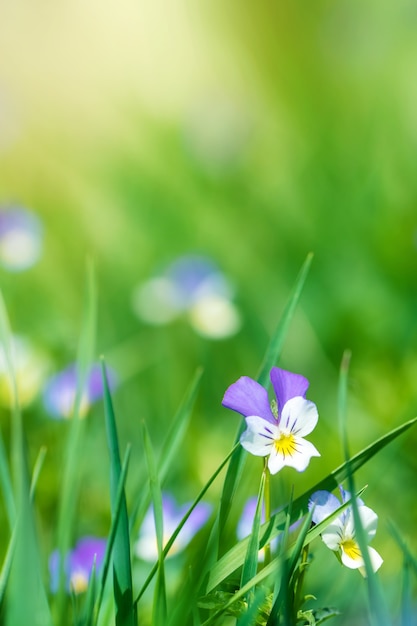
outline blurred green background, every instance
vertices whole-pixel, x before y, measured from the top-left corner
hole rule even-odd
[[[239,418],[220,406],[224,390],[241,375],[255,376],[269,339],[306,255],[312,250],[315,258],[279,364],[309,377],[309,398],[317,403],[321,419],[312,439],[322,454],[301,477],[290,470],[277,477],[277,492],[288,493],[293,482],[297,495],[342,462],[336,414],[337,373],[344,348],[351,348],[349,435],[353,453],[417,413],[417,156],[417,8],[410,0],[391,2],[379,0],[229,2],[131,1],[62,0],[58,2],[3,2],[0,12],[0,204],[21,204],[38,215],[45,225],[42,260],[29,270],[14,275],[1,268],[0,280],[14,332],[30,338],[48,356],[51,373],[74,361],[81,322],[87,257],[94,261],[99,291],[98,354],[103,353],[122,377],[114,399],[124,445],[130,439],[134,449],[129,488],[133,495],[143,481],[140,421],[146,419],[157,447],[197,366],[205,367],[202,385],[185,450],[168,485],[184,500],[192,498],[231,447]],[[131,300],[136,285],[179,256],[191,252],[210,256],[233,282],[243,322],[238,335],[215,342],[197,336],[183,319],[161,329],[148,326],[135,317]],[[358,485],[369,484],[364,501],[380,515],[380,528],[373,544],[386,559],[380,575],[394,597],[401,556],[386,524],[392,518],[416,551],[416,433],[410,431],[358,474]],[[26,409],[24,417],[32,457],[44,443],[49,450],[37,493],[45,552],[52,549],[63,452],[68,424],[48,419],[39,396]],[[78,532],[105,533],[108,525],[107,456],[100,405],[89,415]],[[343,588],[362,584],[357,575],[343,570],[329,554],[311,567],[311,582],[324,604],[350,604]],[[249,458],[239,501],[256,492],[259,462]],[[1,424],[6,443],[9,429],[7,409],[2,409]]]

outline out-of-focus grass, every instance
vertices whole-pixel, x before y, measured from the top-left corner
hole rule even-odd
[[[199,399],[186,448],[171,483],[183,485],[184,498],[206,480],[229,449],[237,424],[219,405],[225,388],[241,374],[253,375],[306,252],[314,251],[314,262],[280,364],[306,375],[311,381],[309,396],[317,403],[321,417],[315,441],[323,456],[304,475],[281,478],[284,492],[293,480],[300,491],[342,462],[336,423],[336,378],[343,349],[352,349],[348,427],[352,452],[416,413],[417,347],[415,279],[417,266],[417,181],[414,156],[417,138],[415,71],[417,13],[410,2],[284,2],[242,7],[235,3],[144,3],[122,2],[117,8],[91,1],[80,4],[65,2],[40,8],[38,3],[7,4],[1,9],[0,34],[4,50],[0,62],[0,203],[15,201],[33,209],[45,222],[44,254],[39,264],[25,273],[11,275],[0,269],[0,280],[14,330],[34,339],[50,356],[52,370],[74,359],[79,331],[86,255],[95,259],[99,289],[98,351],[127,371],[114,400],[120,421],[120,439],[133,441],[130,482],[140,464],[140,420],[148,420],[153,442],[171,418],[197,365],[205,368]],[[157,268],[189,250],[211,255],[235,283],[244,322],[241,332],[231,339],[211,343],[198,337],[181,320],[164,329],[148,328],[135,318],[131,305],[132,288]],[[385,451],[358,475],[358,483],[369,483],[366,502],[380,515],[379,551],[386,556],[381,576],[393,577],[401,559],[384,521],[393,516],[415,550],[415,433]],[[24,421],[33,460],[42,443],[49,448],[37,495],[44,518],[45,549],[52,548],[59,463],[68,424],[48,421],[39,399],[25,410]],[[81,498],[80,532],[107,527],[109,504],[105,499],[107,467],[105,458],[90,462],[97,442],[104,441],[101,406],[90,413],[85,445],[85,483]],[[1,425],[6,444],[9,436],[6,410],[1,412]]]

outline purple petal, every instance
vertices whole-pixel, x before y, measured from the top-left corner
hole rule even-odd
[[[282,409],[288,400],[298,396],[305,397],[309,385],[309,381],[304,376],[297,374],[275,367],[271,369],[270,376],[275,393],[278,405],[278,414],[281,415]]]
[[[255,516],[257,503],[257,497],[255,496],[250,498],[246,503],[243,510],[237,526],[237,536],[240,540],[245,538],[252,532],[253,522]],[[265,519],[264,508],[263,504],[262,509],[261,523],[264,523]]]
[[[74,403],[77,380],[76,370],[75,366],[71,366],[66,369],[51,377],[46,386],[44,392],[44,404],[47,411],[52,417],[56,418],[69,417],[72,412]]]
[[[65,569],[66,587],[69,591],[71,584],[71,577],[75,574],[83,573],[88,581],[95,561],[96,571],[100,568],[104,559],[106,547],[106,539],[91,537],[85,537],[79,541],[74,549],[67,553],[65,560]],[[58,550],[54,550],[49,559],[50,584],[51,592],[54,593],[58,592],[59,580],[60,555]]]
[[[101,367],[98,365],[94,365],[91,369],[88,378],[87,382],[88,398],[91,403],[96,401],[100,399],[103,394],[103,384],[102,380]],[[110,390],[114,389],[117,383],[117,378],[116,374],[113,369],[106,365],[106,371],[107,379]]]
[[[82,569],[91,572],[95,558],[96,569],[97,571],[100,567],[104,558],[106,547],[106,540],[104,539],[93,537],[83,537],[76,545],[70,556],[70,568],[71,572],[76,569]]]
[[[254,380],[249,377],[243,376],[230,386],[226,391],[223,398],[222,405],[239,413],[246,417],[251,416],[258,416],[272,423],[276,424],[276,420],[271,411],[268,396],[266,389]]]
[[[341,504],[337,497],[325,490],[320,490],[311,495],[308,506],[309,510],[314,506],[312,521],[317,524],[324,520],[332,513],[341,506]]]
[[[194,536],[206,522],[211,514],[212,508],[210,504],[203,502],[199,502],[194,509],[180,531],[168,556],[172,556],[185,548]],[[150,505],[141,526],[138,539],[135,545],[135,551],[137,556],[146,561],[151,561],[157,559],[157,547],[153,505]],[[162,493],[164,537],[169,537],[174,532],[189,509],[191,505],[191,503],[178,506],[174,498],[169,493]]]
[[[77,387],[78,375],[76,365],[72,364],[65,369],[50,378],[44,390],[44,403],[46,410],[50,416],[59,419],[70,417],[73,411]],[[87,378],[86,389],[83,399],[85,404],[84,409],[86,411],[90,405],[100,399],[103,394],[103,387],[101,373],[101,369],[99,365],[93,365]],[[117,380],[117,376],[113,370],[106,366],[106,370],[108,378],[109,386],[111,390],[116,386]]]

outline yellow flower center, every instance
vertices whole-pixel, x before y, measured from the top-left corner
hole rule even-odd
[[[274,445],[275,449],[278,454],[282,454],[284,457],[288,456],[292,456],[296,451],[296,445],[294,436],[292,434],[288,434],[281,433],[279,437],[274,440]]]
[[[76,572],[71,575],[70,586],[71,590],[76,594],[82,593],[86,591],[88,587],[88,578],[84,574],[79,572]]]
[[[351,539],[342,542],[341,547],[345,553],[350,559],[355,560],[361,560],[362,558],[361,552],[359,547],[355,540]]]

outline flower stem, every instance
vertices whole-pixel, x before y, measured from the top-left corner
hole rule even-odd
[[[271,515],[270,487],[270,473],[269,469],[267,465],[267,458],[265,458],[264,469],[265,481],[264,494],[265,516],[265,522],[269,522]],[[264,564],[265,566],[269,564],[271,560],[271,555],[270,542],[265,547],[265,557]]]

